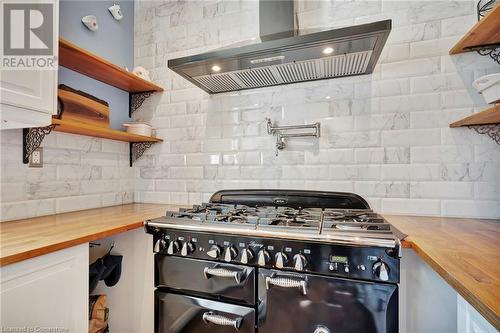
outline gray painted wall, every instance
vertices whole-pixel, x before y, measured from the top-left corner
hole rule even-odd
[[[122,67],[128,67],[131,71],[133,67],[134,48],[134,1],[80,1],[62,0],[60,4],[60,36]],[[128,120],[128,93],[64,68],[60,68],[59,73],[59,83],[87,92],[108,102],[110,106],[110,124],[112,128],[121,129],[121,125]],[[81,18],[86,15],[96,15],[99,28],[96,32],[89,31],[81,22]],[[120,4],[124,17],[121,21],[116,21],[109,12],[107,8],[115,3]]]

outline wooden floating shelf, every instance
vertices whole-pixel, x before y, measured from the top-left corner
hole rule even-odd
[[[59,65],[125,91],[129,93],[129,117],[153,92],[162,92],[162,88],[133,74],[110,62],[79,47],[60,37],[59,42]],[[77,96],[72,101],[77,112],[71,112],[72,116],[86,119],[89,123],[66,119],[53,118],[51,125],[43,127],[23,128],[23,146],[22,159],[24,164],[28,163],[31,155],[41,144],[45,136],[50,134],[52,130],[68,133],[128,142],[130,157],[130,167],[149,148],[155,143],[164,141],[158,138],[132,134],[122,131],[115,130],[103,125],[104,121],[98,118],[93,120],[91,111],[86,116],[78,114],[79,109],[85,109],[85,104],[90,102]],[[101,117],[108,116],[109,113],[106,102],[101,105],[93,105]],[[64,92],[59,91],[59,98],[64,99]],[[69,99],[67,95],[64,102],[68,103]],[[94,121],[93,125],[90,120]]]
[[[489,108],[483,111],[479,112],[450,124],[450,127],[453,128],[465,126],[473,126],[493,124],[500,124],[500,104],[496,104],[496,105]]]
[[[52,124],[56,125],[54,129],[55,131],[101,138],[134,143],[135,142],[162,142],[163,140],[159,138],[132,134],[126,132],[103,127],[86,124],[73,121],[65,121],[55,118],[52,119]]]
[[[135,161],[142,156],[144,152],[154,144],[163,140],[159,138],[132,134],[122,131],[111,129],[106,127],[83,123],[78,121],[64,120],[53,118],[52,124],[44,127],[23,128],[23,163],[28,164],[31,153],[40,146],[45,136],[50,134],[52,130],[56,131],[68,133],[108,139],[126,142],[129,142],[129,157],[130,167]]]
[[[500,45],[500,3],[499,3],[469,30],[450,51],[449,54],[457,54],[474,50],[475,49],[492,47]]]
[[[92,78],[130,93],[157,92],[163,91],[163,89],[153,83],[143,79],[108,61],[60,37],[59,42],[59,65],[67,68]]]

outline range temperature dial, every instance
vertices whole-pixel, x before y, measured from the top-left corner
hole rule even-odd
[[[181,254],[182,256],[186,256],[191,253],[194,252],[195,248],[195,246],[192,241],[187,241],[185,242],[184,242],[181,250]]]
[[[288,258],[286,254],[284,252],[280,251],[281,252],[276,253],[275,258],[275,266],[280,269],[284,268],[287,262],[288,262]]]
[[[180,247],[179,241],[177,240],[172,240],[169,244],[167,250],[167,254],[172,255],[178,252]]]
[[[387,264],[381,260],[379,260],[373,265],[373,269],[374,275],[380,279],[382,281],[388,281],[389,279],[389,268]]]
[[[266,266],[270,259],[270,255],[268,251],[264,249],[262,249],[258,252],[258,256],[257,261],[259,266]]]
[[[236,248],[232,245],[231,245],[226,248],[224,256],[224,261],[229,262],[230,262],[237,257],[238,252]]]
[[[217,245],[212,245],[210,249],[207,251],[207,255],[211,258],[216,259],[220,256],[221,252],[221,247]]]
[[[307,261],[304,255],[300,253],[299,253],[295,255],[294,255],[293,259],[294,263],[294,269],[298,271],[303,271],[307,265]]]

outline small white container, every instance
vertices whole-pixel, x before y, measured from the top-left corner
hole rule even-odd
[[[131,123],[126,123],[122,125],[126,128],[126,132],[128,133],[146,136],[152,136],[153,127],[150,125],[146,123],[142,122],[129,122]]]
[[[483,76],[475,80],[472,84],[476,90],[483,95],[483,97],[489,105],[490,104],[500,102],[500,73],[496,73],[484,76]]]

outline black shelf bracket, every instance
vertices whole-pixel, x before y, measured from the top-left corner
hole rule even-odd
[[[54,124],[43,127],[28,128],[24,128],[22,133],[23,137],[23,154],[22,158],[25,165],[29,162],[29,158],[34,151],[39,148],[42,142],[46,135],[50,134],[51,132],[57,125]]]
[[[151,147],[154,143],[157,143],[154,141],[149,141],[147,142],[130,142],[130,167],[132,167],[134,162],[142,156],[147,149]]]
[[[500,65],[500,47],[495,47],[497,48],[485,48],[477,50],[478,54],[479,54],[482,56],[490,56],[496,63]]]
[[[129,117],[132,117],[133,112],[135,112],[143,103],[143,102],[153,94],[153,92],[149,91],[150,92],[130,93],[129,94]]]
[[[482,56],[490,56],[496,63],[500,65],[500,45],[488,45],[490,46],[478,47],[477,49],[477,53]],[[477,4],[477,20],[479,21],[495,6],[496,0],[480,0]]]
[[[489,124],[485,125],[475,125],[467,126],[480,134],[485,134],[487,135],[499,145],[500,145],[500,124]]]

